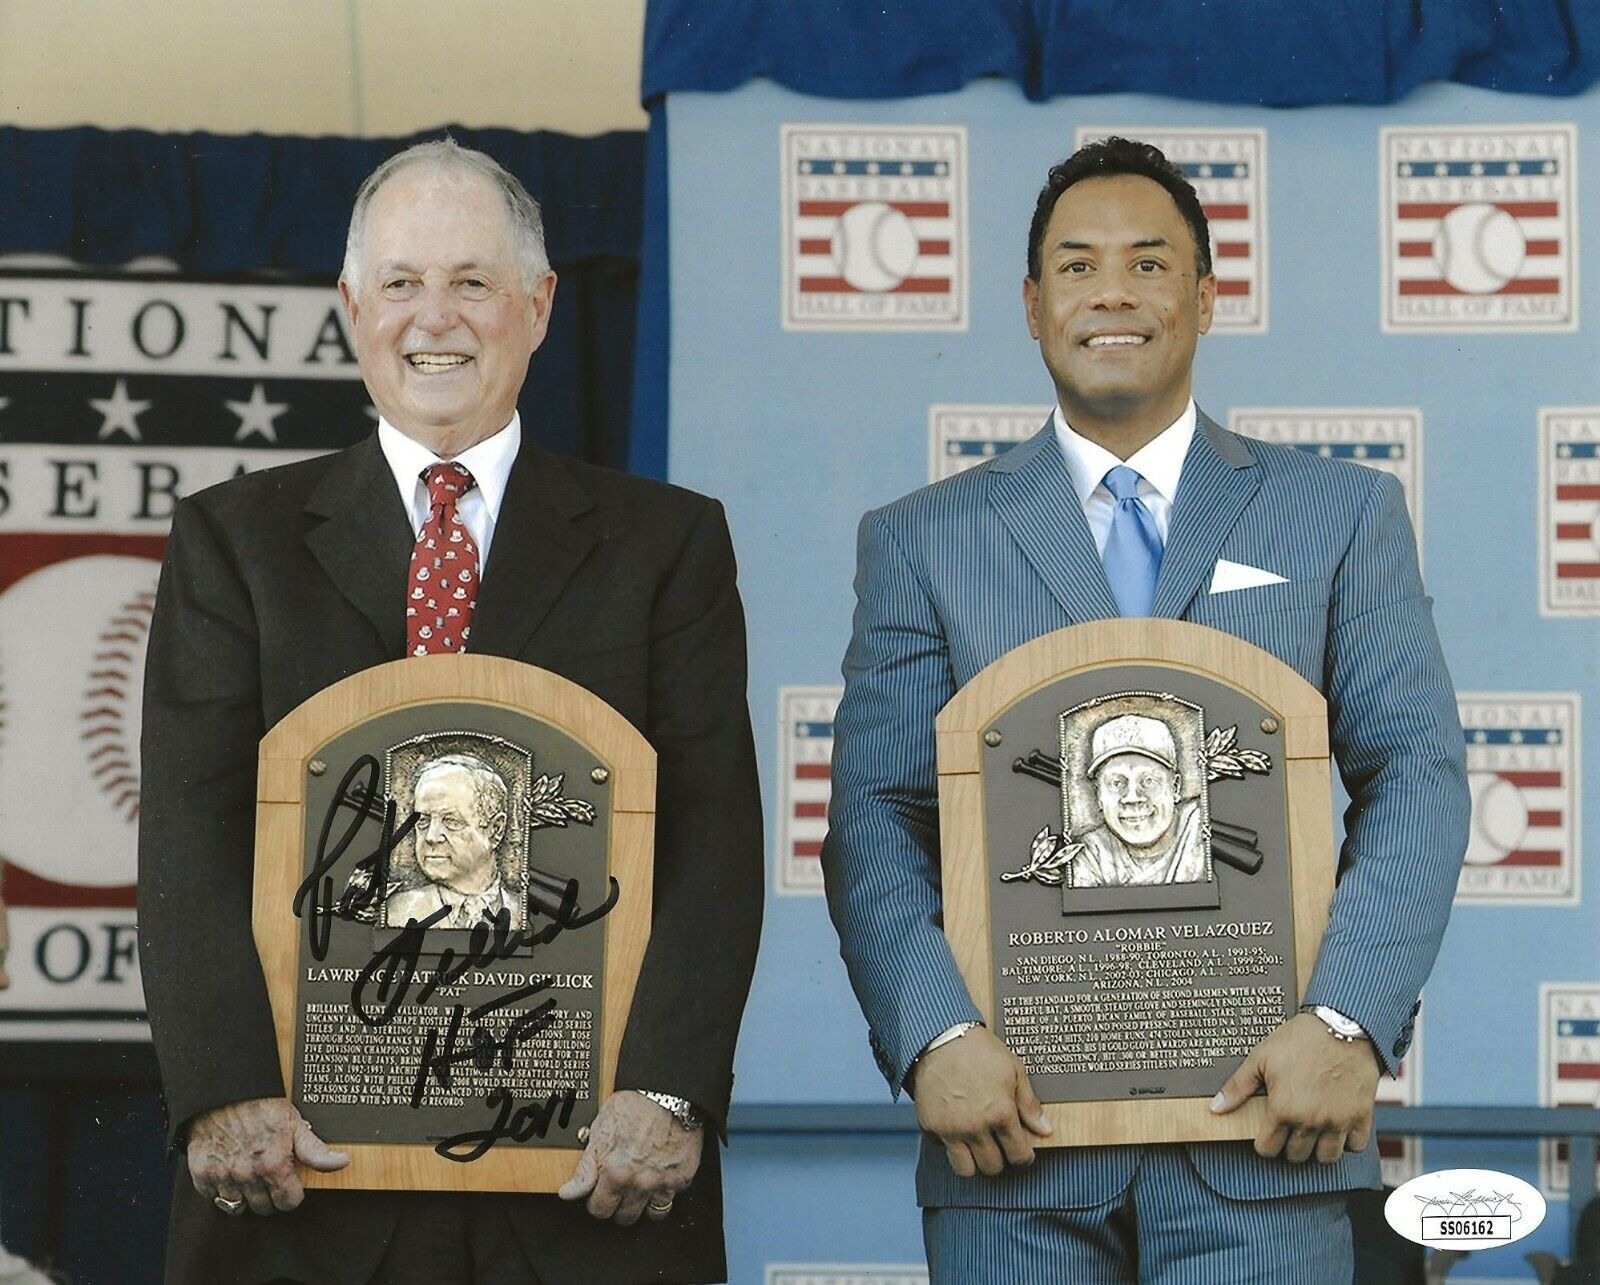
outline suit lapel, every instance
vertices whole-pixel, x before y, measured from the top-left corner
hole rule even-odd
[[[576,520],[593,507],[592,500],[558,457],[538,447],[525,437],[509,478],[475,609],[469,650],[480,654],[517,655],[593,548],[599,536]]]
[[[1050,421],[1033,437],[997,458],[990,466],[989,501],[1030,564],[1074,623],[1118,616],[1118,609]]]
[[[308,530],[304,540],[337,589],[371,622],[381,638],[385,652],[398,659],[405,649],[404,605],[410,558],[416,540],[393,477],[374,434],[336,457],[328,471],[306,502],[306,511],[325,520]]]
[[[1260,487],[1260,475],[1253,458],[1238,437],[1225,431],[1202,413],[1185,462],[1172,512],[1169,531],[1155,591],[1152,615],[1180,619],[1215,566],[1218,552],[1243,510]]]

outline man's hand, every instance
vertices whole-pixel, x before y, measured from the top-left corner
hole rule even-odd
[[[907,1086],[914,1096],[919,1127],[940,1139],[955,1175],[968,1179],[978,1171],[997,1176],[1008,1164],[1027,1165],[1034,1161],[1033,1135],[1047,1138],[1054,1130],[1031,1086],[1022,1063],[996,1035],[980,1026],[918,1058]]]
[[[1319,1017],[1302,1012],[1277,1028],[1255,1047],[1213,1100],[1211,1110],[1222,1115],[1239,1107],[1263,1083],[1267,1090],[1267,1119],[1254,1142],[1256,1152],[1266,1158],[1282,1154],[1290,1161],[1303,1164],[1314,1154],[1321,1163],[1335,1163],[1346,1150],[1363,1151],[1370,1140],[1379,1067],[1372,1045],[1366,1039],[1349,1042],[1332,1037]]]
[[[263,1098],[234,1103],[196,1116],[189,1128],[187,1159],[193,1187],[205,1198],[243,1199],[257,1215],[296,1209],[305,1194],[294,1165],[297,1160],[320,1172],[336,1171],[349,1163],[350,1155],[332,1149],[318,1137],[297,1110],[284,1098]]]
[[[688,1186],[700,1167],[704,1129],[684,1129],[665,1108],[631,1090],[619,1090],[603,1103],[590,1129],[589,1142],[574,1174],[556,1193],[569,1202],[587,1197],[587,1209],[592,1216],[630,1226],[647,1210],[653,1218],[665,1218],[676,1195]]]

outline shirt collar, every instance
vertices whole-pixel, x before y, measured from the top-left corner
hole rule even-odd
[[[497,521],[512,466],[520,447],[521,436],[520,415],[516,411],[505,428],[469,448],[454,458],[470,471],[492,519]],[[378,424],[379,443],[408,510],[413,506],[419,473],[441,460],[430,448],[405,434],[380,416]]]
[[[1197,427],[1197,409],[1191,398],[1177,419],[1125,461],[1072,429],[1058,404],[1053,413],[1054,430],[1080,503],[1085,504],[1110,468],[1124,464],[1133,469],[1170,503],[1175,499],[1183,464]]]

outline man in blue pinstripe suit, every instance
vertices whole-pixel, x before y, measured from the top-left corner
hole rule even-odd
[[[880,1066],[894,1089],[912,1092],[924,1138],[916,1181],[933,1281],[1029,1285],[1033,1282],[1348,1283],[1353,1256],[1341,1192],[1378,1184],[1376,1149],[1369,1146],[1375,1085],[1407,1052],[1419,992],[1440,946],[1470,817],[1462,739],[1399,485],[1382,473],[1232,436],[1195,409],[1191,362],[1216,298],[1205,216],[1192,187],[1152,146],[1107,139],[1054,167],[1034,213],[1023,292],[1028,324],[1057,387],[1058,409],[1034,438],[979,466],[867,515],[861,526],[855,623],[837,719],[830,831],[823,853],[830,909]],[[1050,1130],[1018,1059],[981,1024],[941,930],[934,715],[962,684],[1003,653],[1063,625],[1136,613],[1181,618],[1229,631],[1280,657],[1326,694],[1335,755],[1351,800],[1333,910],[1301,1011],[1264,1039],[1217,1095],[1213,1110],[1228,1111],[1262,1088],[1269,1119],[1252,1144],[1034,1149]]]

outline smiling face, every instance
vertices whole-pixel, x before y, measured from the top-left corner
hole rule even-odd
[[[1170,769],[1142,754],[1122,753],[1113,756],[1100,767],[1095,778],[1099,804],[1107,827],[1130,848],[1147,849],[1169,840],[1174,824],[1177,802],[1177,777]]]
[[[412,806],[419,815],[416,831],[417,865],[426,878],[461,895],[475,895],[488,889],[497,872],[494,851],[504,833],[507,819],[503,811],[489,818],[480,817],[477,787],[472,775],[466,768],[452,764],[426,769],[418,778]]]
[[[1196,339],[1210,328],[1216,287],[1214,275],[1198,278],[1193,235],[1170,195],[1155,181],[1134,174],[1084,179],[1065,190],[1056,202],[1042,239],[1039,280],[1024,279],[1023,293],[1030,334],[1037,340],[1071,427],[1125,458],[1178,418],[1188,401]]]
[[[526,284],[503,197],[488,178],[470,170],[419,163],[400,169],[377,190],[367,211],[358,281],[339,281],[363,378],[375,404],[388,423],[447,459],[501,430],[511,420],[530,357],[546,336],[556,277],[546,272],[531,288]]]

